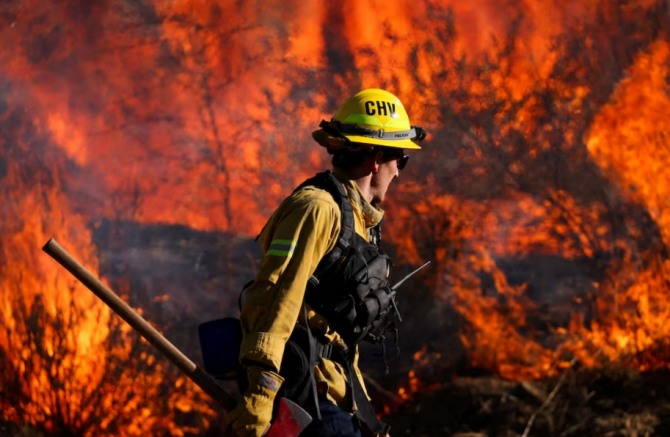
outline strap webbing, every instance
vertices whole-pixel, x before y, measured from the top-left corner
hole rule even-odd
[[[367,427],[374,435],[378,434],[383,435],[388,434],[391,426],[378,420],[373,407],[365,392],[355,371],[352,366],[353,358],[349,356],[345,360],[345,367],[347,371],[352,395],[353,408],[355,409],[355,414]]]
[[[308,353],[310,374],[310,383],[312,387],[312,394],[315,405],[315,409],[318,421],[322,419],[319,404],[318,394],[316,381],[314,371],[314,369],[317,363],[318,353],[316,346],[317,342],[310,329],[308,321],[308,315],[306,305],[303,305],[304,322],[308,336],[309,349]]]
[[[341,226],[337,244],[332,250],[323,257],[313,275],[310,279],[313,283],[318,283],[318,278],[338,261],[342,255],[351,245],[355,234],[353,210],[346,190],[341,182],[329,171],[316,174],[316,175],[302,183],[296,190],[308,186],[314,186],[325,190],[330,193],[337,204],[341,212]]]

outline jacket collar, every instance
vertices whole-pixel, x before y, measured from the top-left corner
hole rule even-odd
[[[365,223],[366,228],[371,228],[379,224],[383,217],[384,213],[383,209],[374,206],[363,197],[359,187],[355,180],[351,179],[344,171],[335,167],[332,172],[335,177],[342,183],[346,190],[353,208],[358,213],[362,216]]]

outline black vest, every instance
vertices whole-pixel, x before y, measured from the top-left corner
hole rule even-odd
[[[348,345],[352,346],[364,340],[374,342],[383,342],[385,332],[394,326],[399,317],[388,278],[392,264],[390,258],[378,247],[380,231],[376,228],[372,244],[355,232],[353,211],[345,187],[327,170],[309,179],[298,187],[313,186],[326,190],[332,195],[341,212],[341,228],[336,247],[324,256],[310,280],[306,292],[306,301],[313,309],[326,318],[331,325],[343,338]]]

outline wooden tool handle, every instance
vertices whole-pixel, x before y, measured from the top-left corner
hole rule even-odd
[[[220,386],[216,382],[212,377],[202,370],[142,317],[113,291],[106,286],[59,245],[52,237],[42,249],[66,269],[107,305],[143,337],[148,341],[212,398],[219,402],[227,411],[235,407],[236,403],[235,399]]]

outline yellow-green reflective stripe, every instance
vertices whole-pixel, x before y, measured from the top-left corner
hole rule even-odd
[[[290,257],[293,253],[296,246],[296,242],[291,240],[280,239],[276,239],[271,242],[269,249],[266,254],[276,256],[285,256]]]

